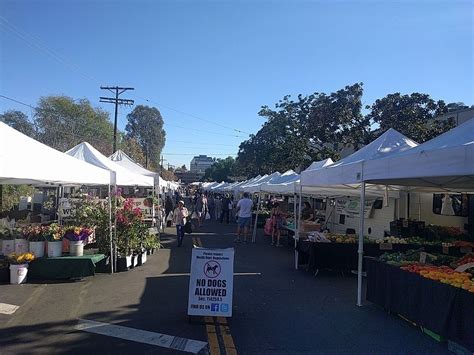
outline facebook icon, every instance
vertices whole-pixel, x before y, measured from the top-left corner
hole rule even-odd
[[[211,306],[211,311],[214,312],[218,312],[219,310],[219,304],[217,303],[212,303]]]

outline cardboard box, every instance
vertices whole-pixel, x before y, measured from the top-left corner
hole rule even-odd
[[[301,221],[301,226],[300,230],[303,232],[320,231],[321,227],[321,225],[320,223],[304,221]]]

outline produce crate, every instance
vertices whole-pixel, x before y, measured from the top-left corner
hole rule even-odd
[[[422,331],[429,336],[435,340],[439,342],[445,342],[446,340],[444,337],[426,328],[422,327],[421,326]]]

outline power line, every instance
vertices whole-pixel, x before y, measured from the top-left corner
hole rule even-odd
[[[166,142],[181,143],[191,143],[190,141],[171,140],[166,139]],[[212,143],[213,146],[217,145],[222,146],[235,147],[235,144],[226,144],[216,143]],[[209,146],[209,144],[205,144],[193,142],[192,143],[192,144],[201,145]]]
[[[1,97],[8,100],[21,104],[28,107],[32,109],[36,109],[37,108],[30,105],[15,99],[2,95],[0,95],[0,97]]]
[[[233,128],[214,121],[207,119],[203,118],[199,116],[182,111],[171,107],[143,97],[137,96],[139,98],[148,102],[153,103],[159,106],[164,107],[168,109],[178,113],[184,115],[195,118],[196,119],[219,126],[223,128],[231,130],[239,133],[248,134],[250,135],[251,133],[246,132],[239,129]]]
[[[78,66],[67,60],[48,47],[38,38],[32,35],[20,30],[4,17],[0,15],[0,24],[7,30],[14,34],[25,42],[31,47],[41,51],[45,53],[67,67],[77,72],[88,80],[92,81],[95,84],[99,83],[98,79],[88,74]],[[192,114],[174,108],[157,102],[148,98],[137,96],[139,98],[147,102],[155,104],[159,106],[164,107],[177,113],[197,119],[223,128],[231,130],[238,133],[251,134],[239,129],[224,125],[220,123]]]
[[[188,127],[172,124],[166,123],[165,121],[164,125],[172,127],[180,128],[188,130],[188,129],[192,129],[194,131],[201,132],[205,133],[218,135],[223,136],[227,136],[239,138],[244,138],[246,137],[236,135],[221,133],[210,131],[200,129],[192,127]]]

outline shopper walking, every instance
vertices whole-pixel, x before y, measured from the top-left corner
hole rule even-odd
[[[173,210],[173,202],[170,196],[169,195],[166,197],[165,204],[165,220],[167,220],[169,215]]]
[[[188,211],[184,205],[184,200],[183,202],[182,200],[178,202],[178,205],[173,214],[173,222],[175,223],[177,232],[178,244],[179,248],[182,244],[184,238],[185,230],[185,225],[187,221],[188,215]]]
[[[214,217],[215,209],[215,201],[214,197],[211,192],[211,194],[208,195],[208,208],[211,221]]]
[[[247,243],[247,238],[250,227],[251,226],[253,202],[249,197],[249,193],[245,192],[242,199],[237,202],[236,212],[238,216],[237,237],[236,242],[241,242],[241,235],[243,231],[244,242]]]
[[[226,224],[229,224],[229,206],[231,202],[228,194],[226,194],[224,198],[222,200],[222,207],[221,218],[220,222],[223,223],[225,219]]]
[[[222,200],[221,196],[216,196],[214,202],[215,200],[215,217],[216,221],[221,221],[222,224],[221,214],[222,212]]]

